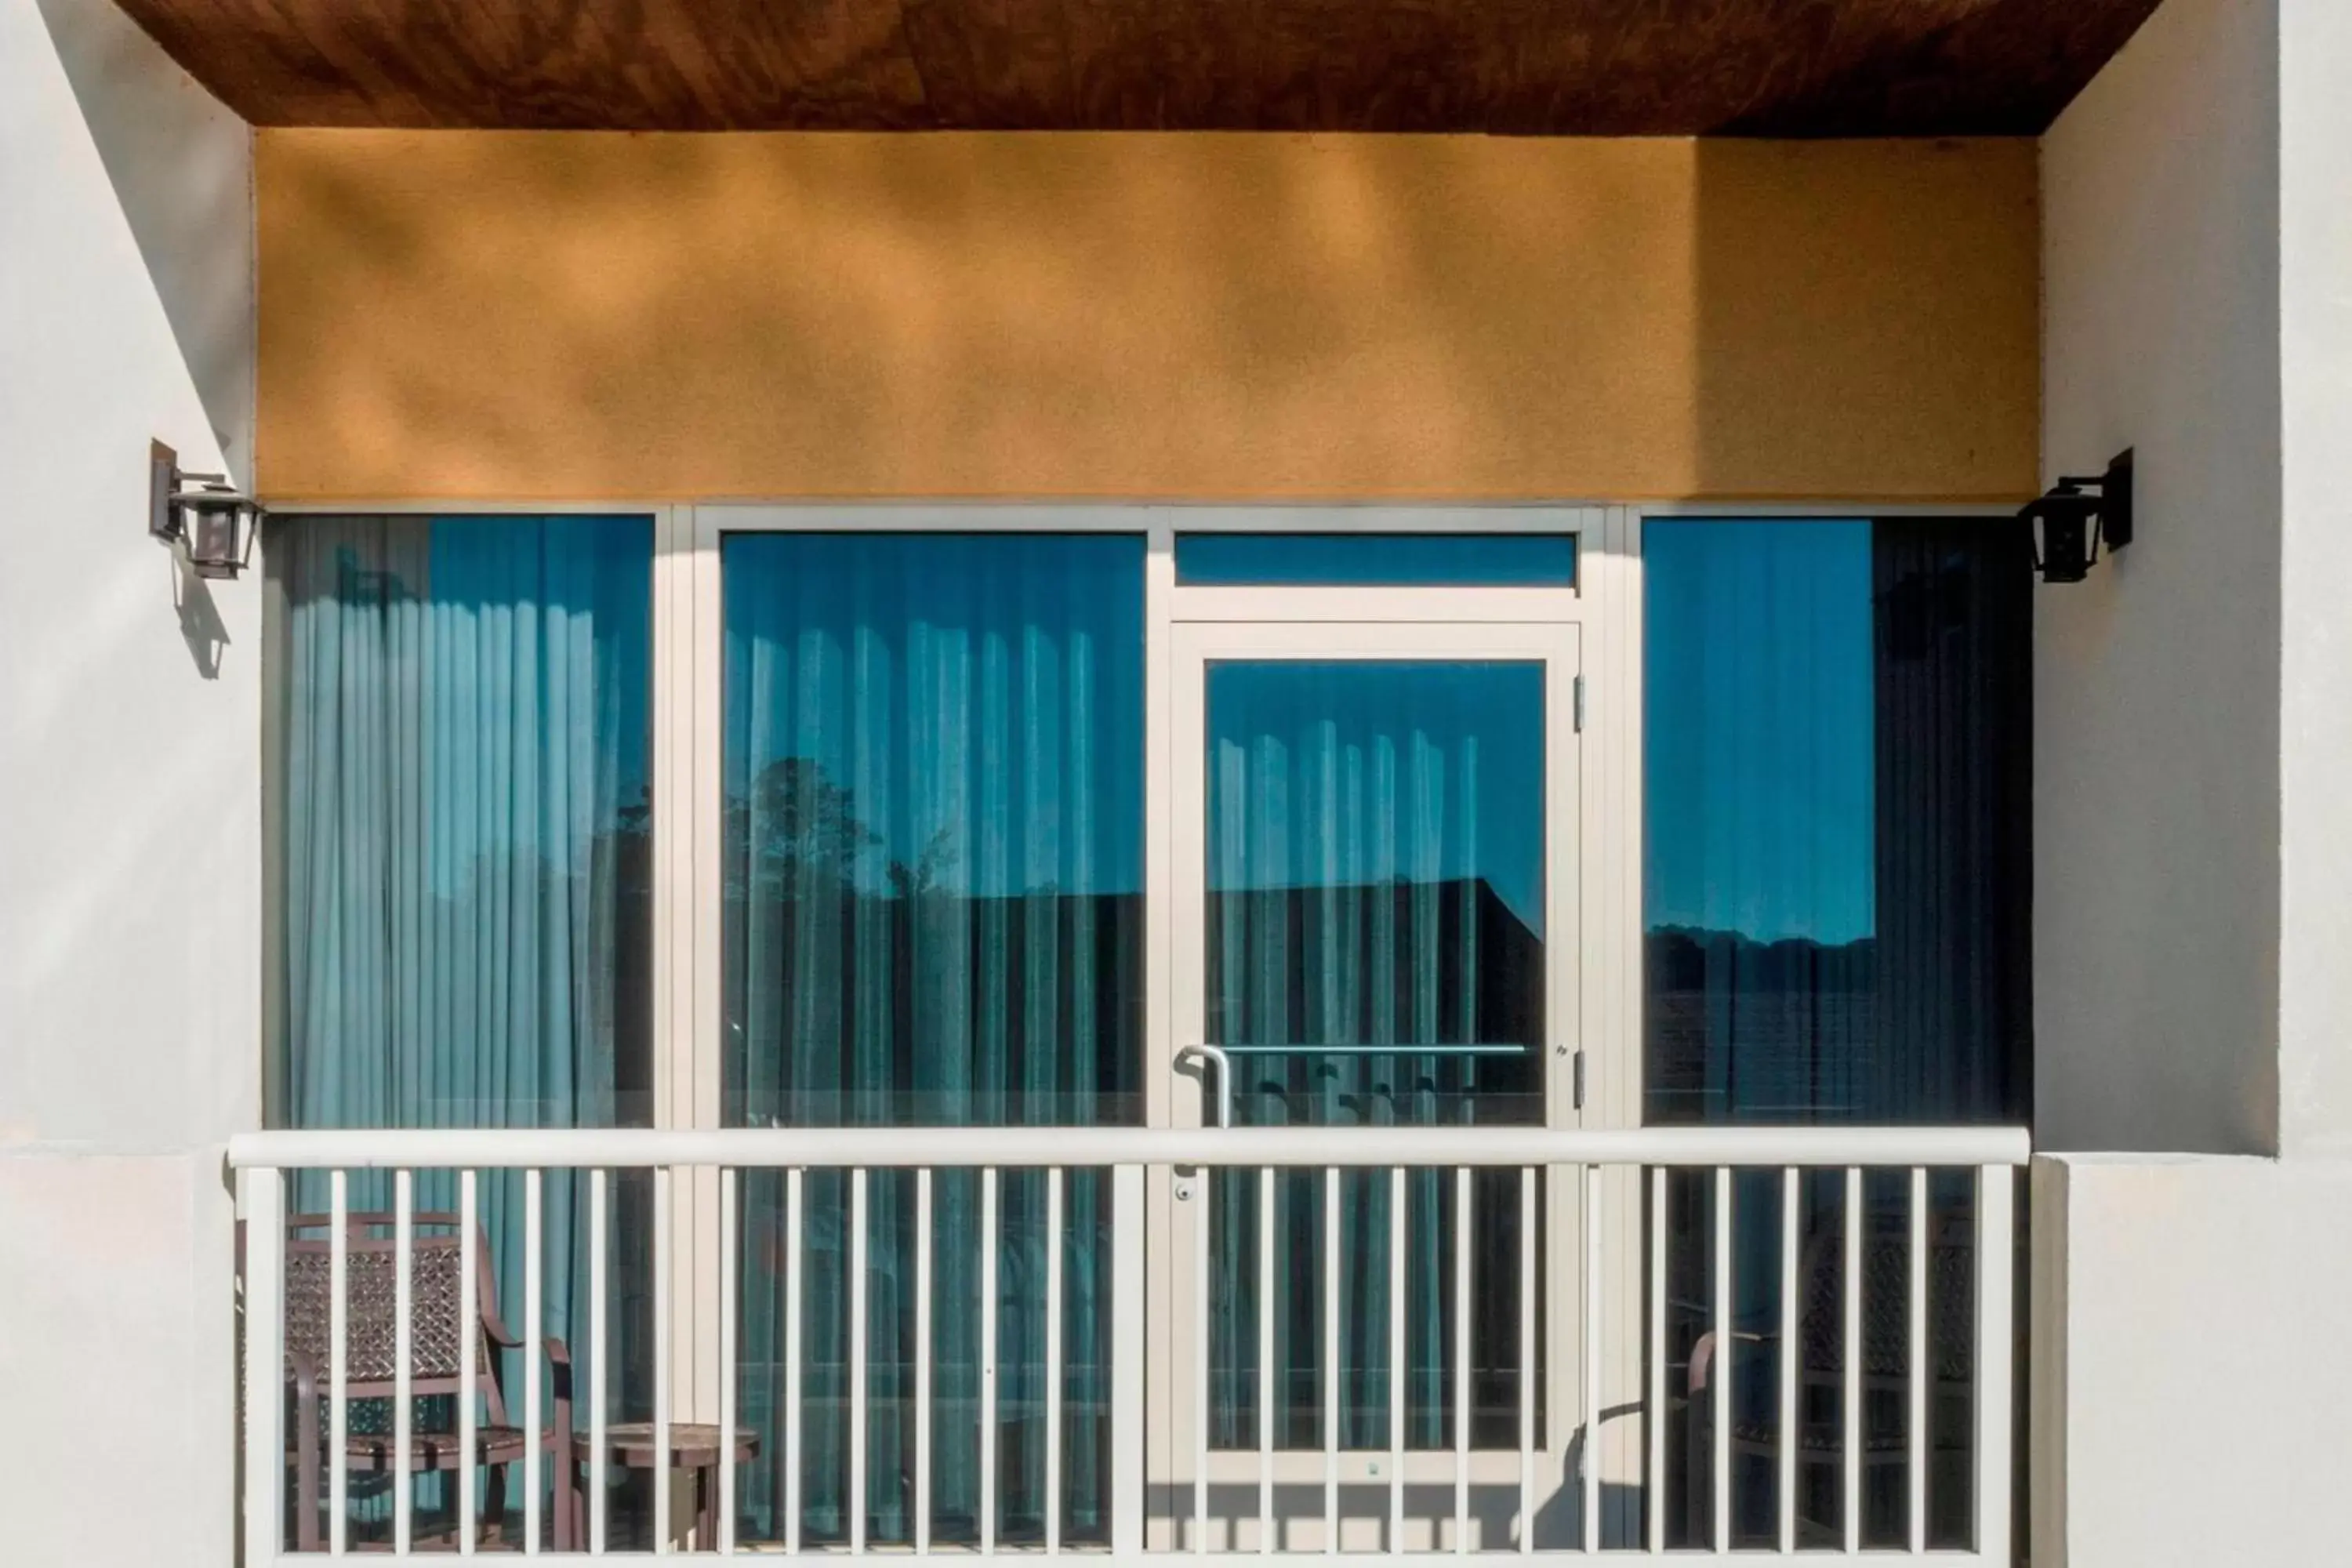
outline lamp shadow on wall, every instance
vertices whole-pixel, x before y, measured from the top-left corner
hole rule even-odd
[[[255,415],[252,177],[249,132],[235,116],[190,80],[121,8],[68,0],[38,0],[38,8],[187,374],[223,467],[238,481],[249,480]],[[184,430],[175,437],[196,468],[215,468]]]
[[[206,680],[218,680],[231,637],[205,580],[197,574],[185,554],[174,546],[172,557],[173,576],[173,599],[180,632],[199,677]]]

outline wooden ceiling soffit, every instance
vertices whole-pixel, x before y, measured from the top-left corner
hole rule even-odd
[[[119,0],[174,58],[245,117],[269,125],[662,130],[794,129],[1182,129],[1484,132],[1517,134],[1862,136],[2039,133],[2141,23],[2158,0]]]

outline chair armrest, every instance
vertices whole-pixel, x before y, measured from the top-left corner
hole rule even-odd
[[[547,1439],[554,1459],[553,1499],[555,1547],[558,1552],[578,1549],[584,1522],[576,1495],[575,1458],[578,1442],[573,1422],[574,1371],[566,1343],[560,1336],[549,1335],[543,1342],[549,1362],[553,1408]]]
[[[521,1337],[510,1331],[485,1295],[481,1300],[480,1312],[483,1338],[489,1343],[503,1349],[519,1349],[523,1343]]]
[[[558,1336],[549,1335],[542,1341],[551,1368],[551,1390],[559,1405],[568,1405],[574,1397],[574,1368],[565,1342]]]
[[[316,1360],[307,1352],[299,1351],[288,1351],[288,1356],[298,1401],[316,1402],[319,1394],[321,1380]]]
[[[1708,1325],[1711,1333],[1714,1316],[1714,1304],[1670,1297],[1666,1304],[1669,1310],[1677,1311]],[[1779,1329],[1741,1329],[1734,1327],[1731,1337],[1744,1342],[1772,1342],[1780,1337]]]
[[[1694,1342],[1687,1367],[1686,1395],[1695,1398],[1706,1390],[1713,1362],[1717,1353],[1717,1335],[1711,1328]],[[1728,1337],[1734,1342],[1757,1343],[1777,1342],[1780,1336],[1777,1331],[1735,1331]]]

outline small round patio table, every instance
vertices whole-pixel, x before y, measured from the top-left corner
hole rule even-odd
[[[689,1470],[694,1474],[696,1493],[696,1545],[703,1551],[716,1550],[718,1541],[719,1428],[714,1424],[673,1422],[668,1428],[669,1452],[666,1462],[656,1462],[653,1423],[633,1422],[610,1426],[604,1433],[608,1464],[629,1469]],[[759,1451],[759,1434],[739,1427],[734,1434],[734,1456],[739,1467],[755,1458]],[[655,1501],[657,1531],[667,1524],[667,1500],[657,1485]]]

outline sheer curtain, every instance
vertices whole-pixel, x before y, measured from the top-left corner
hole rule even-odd
[[[1141,1033],[1142,542],[1129,536],[808,534],[734,535],[725,542],[725,1103],[737,1125],[1084,1123],[1135,1119]],[[1073,1173],[1061,1237],[1047,1235],[1043,1177],[1008,1172],[1002,1194],[1004,1242],[998,1258],[1001,1541],[1043,1534],[1045,1251],[1064,1249],[1066,1538],[1107,1538],[1108,1187]],[[743,1490],[754,1534],[782,1535],[783,1305],[790,1269],[805,1269],[803,1529],[810,1541],[846,1538],[849,1201],[845,1180],[810,1178],[803,1254],[786,1257],[782,1181],[754,1176],[744,1184],[741,1410],[768,1437]],[[980,1186],[974,1173],[940,1172],[934,1194],[933,1533],[943,1542],[978,1531]],[[912,1539],[913,1176],[876,1173],[868,1193],[869,1541]]]
[[[1286,661],[1215,663],[1208,671],[1208,1032],[1235,1060],[1235,1120],[1246,1123],[1381,1125],[1540,1120],[1543,917],[1543,670],[1536,664]],[[1391,1313],[1405,1313],[1407,1442],[1422,1447],[1451,1440],[1452,1183],[1424,1170],[1407,1178],[1407,1300],[1389,1299],[1391,1189],[1385,1171],[1342,1176],[1341,1445],[1385,1448],[1398,1380],[1390,1363]],[[1270,1281],[1258,1278],[1259,1176],[1221,1173],[1213,1184],[1211,1439],[1221,1447],[1252,1447],[1270,1413],[1276,1447],[1322,1446],[1321,1273],[1279,1266]],[[1473,1329],[1477,1410],[1516,1408],[1517,1289],[1483,1289]],[[1275,1258],[1324,1256],[1322,1173],[1276,1174]],[[1517,1271],[1517,1192],[1507,1180],[1476,1201],[1480,1278],[1499,1282]],[[1274,1292],[1276,1410],[1258,1410],[1257,1312],[1262,1289]]]
[[[645,518],[309,517],[279,524],[270,540],[274,854],[271,1120],[289,1127],[398,1128],[609,1125],[644,1121],[647,1011],[646,772],[651,528]],[[545,1184],[547,1331],[570,1337],[584,1311],[585,1204],[571,1180]],[[511,1319],[521,1306],[520,1177],[485,1173],[478,1195],[502,1306]],[[415,1184],[418,1210],[457,1208],[455,1175],[425,1171]],[[352,1208],[391,1207],[383,1173],[353,1173]],[[297,1183],[296,1206],[324,1212],[324,1177]]]
[[[1654,1122],[1941,1123],[2021,1120],[2031,1104],[2031,563],[2026,531],[2006,520],[1653,521],[1644,527],[1648,1120]],[[1864,1547],[1906,1540],[1906,1471],[1882,1458],[1905,1452],[1909,1412],[1898,1398],[1865,1398],[1861,1433],[1846,1433],[1838,1401],[1811,1385],[1802,1391],[1799,1539],[1834,1539],[1843,1517],[1841,1455],[1848,1442],[1871,1449],[1860,1506]],[[1666,1214],[1670,1361],[1688,1357],[1715,1299],[1713,1186],[1696,1175],[1668,1182]],[[1744,1331],[1779,1332],[1784,1310],[1776,1280],[1780,1196],[1768,1173],[1739,1173],[1732,1207],[1733,1320]],[[1849,1215],[1834,1172],[1806,1179],[1794,1220],[1806,1260],[1838,1256],[1849,1226],[1870,1246],[1908,1236],[1910,1194],[1900,1172],[1867,1173],[1860,1212]],[[1928,1541],[1937,1546],[1964,1540],[1969,1447],[1965,1408],[1939,1399],[1931,1412]],[[1713,1535],[1703,1458],[1690,1458],[1693,1415],[1670,1415],[1668,1543],[1702,1544]],[[1734,1420],[1753,1429],[1778,1423],[1777,1370],[1765,1340],[1744,1340],[1725,1354]],[[1776,1494],[1767,1461],[1746,1454],[1734,1461],[1732,1543],[1769,1543]],[[1965,1234],[1969,1190],[1937,1172],[1929,1187],[1931,1234]],[[1909,1305],[1865,1279],[1868,1321],[1901,1323]],[[1932,1279],[1931,1311],[1965,1310],[1966,1280]]]
[[[2023,531],[1998,521],[1904,519],[1867,521],[1658,521],[1644,530],[1649,1111],[1652,1121],[1936,1122],[2021,1116],[2030,1099],[2031,561]]]

